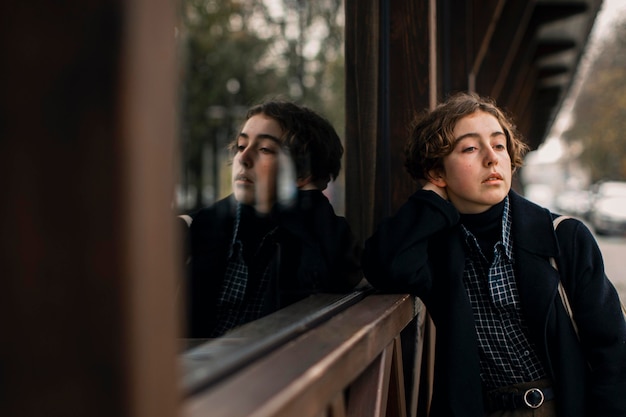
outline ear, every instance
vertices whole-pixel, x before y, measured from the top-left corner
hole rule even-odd
[[[306,176],[308,177],[301,178],[297,178],[296,181],[297,188],[303,190],[308,190],[317,189],[317,185],[316,187],[312,180],[312,176]]]
[[[447,186],[447,183],[443,174],[443,173],[438,170],[433,170],[428,171],[428,181],[439,187],[444,188]]]

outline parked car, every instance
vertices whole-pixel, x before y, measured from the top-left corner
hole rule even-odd
[[[626,233],[626,196],[624,197],[608,197],[597,200],[594,204],[594,208],[591,214],[590,220],[595,232],[599,235],[620,235]]]
[[[599,235],[619,235],[626,234],[626,182],[616,181],[608,181],[596,185],[594,196],[589,218],[591,224],[595,232]]]
[[[599,199],[607,197],[621,197],[626,196],[626,182],[622,181],[605,181],[594,184],[593,191],[596,199]]]
[[[584,190],[567,190],[558,194],[555,200],[556,208],[559,212],[580,218],[587,219],[590,211],[591,210],[592,196],[591,192]]]

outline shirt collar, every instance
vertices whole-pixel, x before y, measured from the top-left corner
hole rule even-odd
[[[236,213],[233,232],[228,258],[232,257],[236,249],[240,251],[241,243],[238,238],[238,235],[241,218],[241,203],[237,202],[236,209]]]
[[[504,252],[509,261],[513,262],[513,247],[511,235],[511,214],[510,207],[509,198],[508,195],[505,199],[505,203],[502,218],[502,234],[501,241],[504,248]]]
[[[513,262],[513,245],[511,235],[511,214],[509,198],[507,195],[504,201],[504,207],[502,217],[501,238],[495,245],[502,248],[504,254],[508,261]],[[480,249],[475,237],[462,223],[461,228],[467,245],[475,254],[479,253]]]

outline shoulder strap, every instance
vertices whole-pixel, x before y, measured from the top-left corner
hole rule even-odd
[[[555,230],[559,227],[558,226],[562,221],[570,218],[570,216],[562,215],[554,219],[553,222],[554,230],[557,231]]]
[[[553,227],[556,233],[556,231],[560,223],[565,220],[571,218],[568,216],[562,215],[560,216],[559,216],[553,220]],[[555,259],[551,256],[550,261],[550,262],[553,267],[558,270],[558,268]]]
[[[186,223],[188,227],[190,227],[193,220],[193,219],[191,216],[187,215],[179,215],[178,217]]]
[[[558,291],[565,309],[569,316],[573,327],[575,331],[577,336],[579,337],[578,328],[573,316],[573,312],[570,305],[569,300],[564,288],[561,280],[559,278]],[[560,223],[564,220],[571,218],[568,216],[559,216],[553,220],[553,226],[555,231],[556,231]],[[558,268],[554,257],[551,257],[550,260],[551,265],[558,271]]]

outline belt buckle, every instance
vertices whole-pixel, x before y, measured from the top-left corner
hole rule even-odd
[[[523,398],[524,404],[528,407],[532,409],[536,409],[540,407],[544,402],[545,397],[542,391],[538,388],[530,388],[524,393]],[[532,398],[535,394],[539,395],[538,401],[532,401],[536,398]]]

